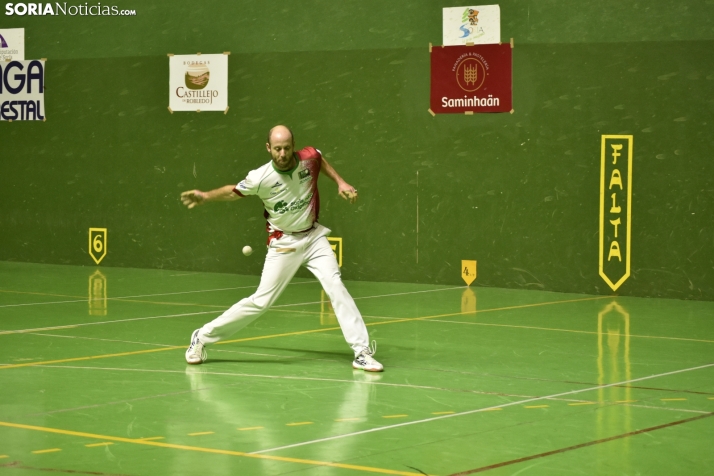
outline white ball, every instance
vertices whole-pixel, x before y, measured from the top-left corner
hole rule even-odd
[[[242,251],[245,256],[249,256],[252,254],[253,250],[250,246],[244,246],[242,250]]]

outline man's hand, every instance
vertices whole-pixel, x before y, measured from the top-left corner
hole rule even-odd
[[[219,201],[233,201],[241,198],[241,196],[234,192],[234,185],[228,185],[206,192],[198,190],[185,191],[181,195],[181,202],[190,209],[208,202]]]
[[[338,194],[343,198],[348,201],[352,204],[356,202],[358,197],[357,189],[346,183],[344,183],[339,185]]]
[[[190,209],[194,208],[195,206],[203,204],[206,200],[206,194],[198,190],[192,190],[181,193],[181,202],[185,205]]]

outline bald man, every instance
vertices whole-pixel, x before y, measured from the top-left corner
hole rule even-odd
[[[368,333],[362,317],[353,300],[343,284],[336,259],[327,239],[330,230],[318,223],[319,209],[318,176],[322,173],[338,184],[338,195],[353,204],[357,199],[356,189],[343,180],[316,148],[307,147],[295,152],[293,133],[285,126],[279,125],[269,131],[266,147],[272,158],[270,162],[248,173],[247,177],[236,185],[229,185],[206,192],[192,190],[181,193],[181,201],[190,209],[211,201],[232,201],[256,194],[264,204],[268,235],[268,250],[259,286],[254,294],[238,302],[220,316],[192,333],[190,345],[185,355],[188,364],[201,364],[207,360],[206,347],[229,337],[256,319],[270,307],[284,290],[301,265],[310,270],[320,282],[331,301],[345,339],[354,352],[353,368],[378,373],[384,368],[373,356],[376,351],[376,342],[370,348]]]

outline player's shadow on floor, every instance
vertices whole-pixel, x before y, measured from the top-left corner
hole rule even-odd
[[[237,363],[278,364],[291,365],[297,363],[303,363],[311,361],[351,362],[353,356],[349,349],[342,352],[313,350],[311,349],[300,349],[269,347],[251,347],[249,348],[243,348],[240,352],[247,352],[254,351],[257,353],[268,353],[272,351],[288,352],[290,354],[275,355],[275,359],[265,358],[252,358],[249,356],[237,355],[233,357],[222,356],[218,357],[211,356],[207,359],[206,364],[215,363]]]
[[[218,358],[210,357],[201,365],[204,366],[213,364],[224,363],[254,364],[293,364],[298,359],[292,359],[292,361],[281,360],[277,359],[273,360],[263,359],[256,359],[226,358]],[[302,359],[305,360],[310,360],[308,359]]]
[[[328,351],[303,348],[299,349],[291,348],[269,347],[263,347],[261,348],[251,348],[257,350],[263,350],[268,352],[273,351],[287,352],[297,354],[294,356],[282,356],[280,357],[295,359],[308,355],[313,355],[328,358],[330,357],[336,360],[342,360],[346,358],[352,359],[353,355],[349,347],[342,351]],[[311,361],[315,359],[307,359]]]

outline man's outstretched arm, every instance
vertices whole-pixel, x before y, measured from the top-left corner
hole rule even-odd
[[[355,188],[343,180],[333,167],[326,161],[324,157],[321,157],[321,172],[337,183],[338,187],[338,194],[343,198],[351,203],[355,203],[358,196]]]
[[[243,198],[232,190],[236,187],[233,185],[226,185],[226,186],[206,192],[198,190],[184,191],[186,192],[181,193],[181,202],[190,209],[198,205],[200,205],[210,201],[231,201]]]

